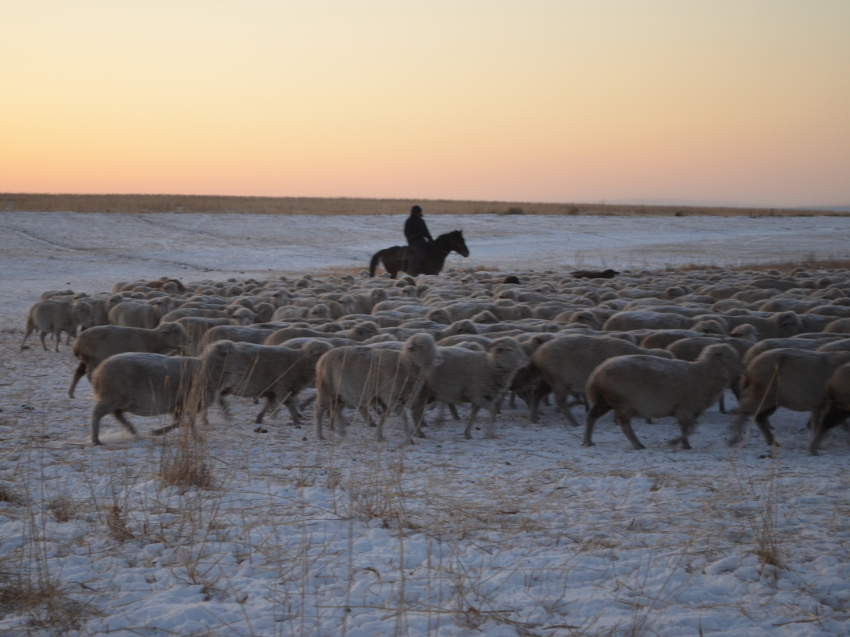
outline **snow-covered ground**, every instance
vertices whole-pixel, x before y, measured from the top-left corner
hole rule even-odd
[[[678,431],[672,421],[634,425],[647,450],[635,452],[609,417],[598,423],[594,448],[580,448],[580,432],[567,426],[553,408],[545,408],[541,424],[529,425],[525,408],[508,409],[499,417],[497,438],[464,440],[461,428],[448,422],[404,450],[398,421],[388,427],[388,443],[381,444],[357,421],[345,442],[318,443],[309,428],[295,429],[281,413],[259,434],[251,422],[258,406],[233,398],[234,418],[228,425],[215,411],[203,454],[215,480],[214,489],[165,488],[159,476],[181,434],[129,441],[107,417],[101,449],[87,445],[91,392],[84,379],[74,401],[64,395],[76,364],[66,347],[58,354],[33,347],[18,353],[26,309],[45,289],[108,290],[114,281],[169,274],[187,280],[291,273],[363,266],[373,251],[397,243],[402,217],[293,217],[162,215],[139,216],[1,213],[0,218],[0,438],[0,634],[138,635],[494,635],[625,635],[846,636],[850,631],[850,452],[846,430],[830,434],[819,458],[806,455],[805,415],[779,411],[774,420],[784,447],[772,458],[757,434],[736,450],[722,442],[731,416],[707,412],[687,451],[671,450],[664,442]],[[850,218],[640,218],[428,216],[432,234],[463,227],[472,255],[466,260],[453,254],[448,267],[489,265],[507,270],[769,261],[845,256]],[[149,432],[160,421],[135,417],[139,430]]]

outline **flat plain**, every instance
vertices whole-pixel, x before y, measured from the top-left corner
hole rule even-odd
[[[568,427],[554,408],[546,407],[540,424],[529,424],[525,407],[504,408],[493,440],[476,429],[470,442],[452,422],[429,429],[428,437],[405,449],[397,419],[389,421],[387,443],[375,443],[373,432],[355,422],[347,439],[318,443],[310,427],[295,428],[282,412],[256,433],[251,401],[234,399],[232,423],[215,412],[201,452],[213,478],[208,488],[168,486],[162,470],[180,449],[180,433],[158,439],[148,434],[160,419],[132,418],[143,436],[130,440],[107,418],[102,449],[87,444],[92,395],[84,379],[73,401],[65,393],[76,363],[67,347],[45,353],[34,339],[20,352],[26,310],[44,290],[108,291],[114,282],[170,275],[184,282],[350,272],[357,277],[375,250],[400,243],[402,215],[281,217],[249,214],[133,214],[6,212],[0,214],[0,437],[0,633],[11,635],[394,635],[627,635],[844,636],[850,631],[850,487],[847,432],[839,428],[826,442],[820,458],[807,455],[806,415],[780,410],[774,420],[782,448],[772,456],[757,434],[735,449],[723,442],[731,417],[710,409],[692,439],[693,451],[672,450],[664,441],[677,431],[672,419],[634,427],[648,449],[634,452],[608,416],[597,427],[595,448],[581,448],[581,431]],[[472,256],[451,255],[446,267],[485,273],[567,272],[575,267],[658,268],[847,258],[850,219],[838,217],[604,217],[483,214],[427,217],[434,235],[462,226]]]

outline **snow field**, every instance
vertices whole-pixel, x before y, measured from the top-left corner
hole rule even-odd
[[[160,475],[186,442],[181,431],[153,439],[148,433],[166,420],[130,417],[143,436],[130,440],[110,416],[102,421],[103,448],[87,444],[92,399],[88,381],[81,380],[76,401],[65,396],[76,363],[64,343],[59,354],[42,351],[36,340],[18,352],[26,310],[45,289],[107,290],[116,281],[168,274],[187,280],[268,273],[317,270],[322,257],[335,267],[352,267],[368,252],[395,242],[369,239],[347,252],[362,228],[334,218],[353,238],[330,233],[319,251],[305,240],[320,222],[297,218],[253,247],[239,237],[262,235],[256,218],[200,219],[203,215],[138,216],[84,215],[7,215],[2,217],[0,282],[5,303],[0,310],[0,630],[2,635],[339,635],[371,637],[378,635],[618,635],[843,636],[850,633],[850,507],[847,432],[840,428],[826,438],[820,458],[807,455],[806,415],[779,410],[772,419],[783,447],[772,457],[757,432],[738,449],[723,443],[732,416],[709,410],[691,440],[693,451],[672,450],[665,442],[679,431],[671,419],[633,426],[647,449],[635,452],[609,416],[599,420],[593,449],[579,447],[583,431],[568,427],[553,407],[543,407],[540,424],[530,425],[524,405],[498,416],[496,439],[483,439],[483,427],[464,441],[461,424],[434,426],[410,448],[403,448],[400,421],[391,417],[383,445],[356,419],[344,441],[333,435],[320,445],[309,427],[294,428],[283,409],[257,434],[252,419],[261,406],[231,397],[232,423],[215,411],[193,458],[211,470],[212,488],[167,486]],[[779,219],[761,241],[745,225],[765,220],[711,218],[717,242],[709,242],[701,219],[663,219],[664,224],[693,223],[692,242],[719,263],[769,254],[778,261],[823,244],[801,235],[800,219]],[[449,267],[473,265],[476,257],[504,260],[504,270],[539,266],[549,253],[534,246],[558,239],[548,219],[521,218],[528,242],[502,224],[518,219],[463,218],[471,259],[452,256]],[[629,229],[606,217],[592,226],[607,265],[621,266]],[[812,235],[832,234],[838,242],[850,227],[846,220],[827,217]],[[548,267],[595,266],[597,261],[573,262],[569,253]],[[441,217],[428,218],[432,232],[455,229]],[[368,233],[397,222],[368,217]],[[699,251],[671,258],[706,262]],[[734,252],[734,248],[753,240],[751,253]],[[274,247],[284,234],[294,247]]]

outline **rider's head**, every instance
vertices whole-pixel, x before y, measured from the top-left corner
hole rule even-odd
[[[422,216],[422,208],[418,205],[413,205],[410,212],[411,216]]]

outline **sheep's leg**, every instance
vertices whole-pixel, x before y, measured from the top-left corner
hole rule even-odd
[[[434,424],[439,426],[443,424],[445,413],[446,403],[441,400],[438,404],[438,411],[436,416],[434,420]],[[454,420],[454,414],[453,417]]]
[[[743,438],[743,430],[745,421],[749,418],[753,416],[753,412],[749,410],[745,404],[739,404],[731,429],[732,436],[727,444],[733,446],[742,442]]]
[[[323,406],[323,401],[317,399],[314,404],[314,423],[316,435],[319,440],[323,440],[322,427],[322,422],[324,409]]]
[[[560,388],[553,388],[553,392],[556,404],[558,408],[567,420],[570,425],[576,427],[580,426],[572,414],[566,403],[566,392]]]
[[[367,404],[363,404],[358,407],[358,411],[363,418],[366,425],[373,428],[376,427],[376,424],[372,418]]]
[[[20,346],[19,351],[23,351],[25,343],[28,338],[36,328],[28,321],[25,335],[22,341]]]
[[[768,418],[776,411],[776,407],[771,407],[757,414],[755,420],[766,442],[770,446],[779,446],[772,433],[771,426]]]
[[[68,394],[69,398],[74,399],[74,394],[75,388],[78,382],[86,372],[86,363],[81,361],[76,370],[70,386],[68,390]]]
[[[376,428],[376,440],[380,442],[384,441],[385,438],[383,433],[385,422],[390,412],[392,411],[389,406],[383,404],[384,408],[380,414]],[[406,415],[403,419],[405,442],[409,442],[409,426],[406,422]],[[368,408],[367,410],[367,416],[368,414]]]
[[[474,423],[475,418],[479,409],[478,405],[473,404],[467,426],[464,431],[464,435],[466,439],[471,439],[471,433],[472,427]]]
[[[721,393],[719,400],[718,406],[720,414],[726,414],[728,413],[726,409],[725,402],[725,393]]]
[[[55,342],[55,352],[59,353],[59,347],[61,340],[61,330],[56,330],[53,334]]]
[[[539,407],[542,398],[548,394],[551,390],[548,385],[541,381],[530,391],[530,402],[529,406],[530,416],[530,423],[539,423]]]
[[[695,426],[695,421],[690,419],[680,419],[679,423],[682,434],[679,438],[674,439],[670,441],[670,445],[676,445],[680,443],[683,449],[690,450],[691,448],[688,437],[693,431]]]
[[[641,450],[645,448],[643,444],[639,440],[635,434],[631,426],[631,418],[615,414],[615,420],[624,434],[631,443],[635,450]]]
[[[283,401],[283,405],[287,407],[293,422],[293,426],[301,426],[301,415],[298,411],[296,407],[295,403],[292,397],[290,396]]]
[[[172,424],[152,430],[152,435],[159,436],[178,428],[180,426],[181,412],[179,411],[175,411],[173,419]]]
[[[47,332],[40,332],[39,335],[40,340],[44,351],[49,351],[47,347],[45,342],[45,338],[47,334]]]
[[[601,399],[597,403],[592,406],[586,417],[585,430],[582,446],[588,447],[595,445],[592,441],[592,435],[595,423],[598,419],[609,411],[610,411],[611,407]]]
[[[509,401],[509,408],[513,410],[514,409],[516,409],[516,404],[515,400],[517,395],[517,392],[510,392]]]
[[[457,409],[456,405],[452,403],[445,403],[447,404],[452,417],[453,421],[457,422],[461,420],[460,419]]]
[[[486,430],[485,435],[486,438],[490,438],[495,437],[495,426],[497,414],[499,411],[497,405],[493,404],[492,409],[490,409],[491,418]]]
[[[423,401],[418,400],[411,406],[411,415],[413,422],[414,430],[418,432],[425,426],[424,418],[424,414],[426,403]]]
[[[102,418],[109,413],[113,411],[110,405],[105,402],[98,402],[93,409],[91,420],[91,441],[94,446],[98,446],[102,444],[99,440],[99,426]]]
[[[230,411],[229,404],[226,402],[224,394],[219,394],[217,398],[217,403],[222,413],[228,422],[232,420],[232,416]]]
[[[850,412],[833,406],[828,412],[818,419],[815,427],[813,427],[813,434],[809,449],[810,454],[816,456],[820,448],[821,443],[827,432],[834,427],[840,424],[846,418],[850,416]]]
[[[136,430],[132,424],[124,417],[122,409],[113,411],[113,415],[118,422],[123,426],[124,426],[127,431],[134,436],[138,436]]]

